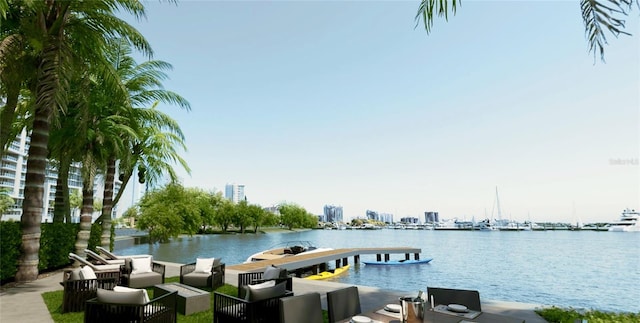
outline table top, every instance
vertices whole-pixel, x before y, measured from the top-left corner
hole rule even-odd
[[[208,292],[194,287],[175,282],[176,283],[170,283],[155,285],[154,288],[161,288],[165,290],[172,291],[178,291],[179,296],[192,296],[204,294],[209,294]]]
[[[523,319],[492,313],[483,312],[473,319],[467,319],[463,317],[441,313],[435,311],[427,310],[424,318],[423,323],[457,323],[466,322],[489,323],[524,323]],[[361,315],[369,317],[376,323],[380,322],[385,323],[401,323],[401,320],[396,317],[390,316],[395,313],[389,313],[389,315],[381,314],[382,310],[375,310],[375,311],[359,314]],[[342,323],[350,323],[350,318],[338,322]]]

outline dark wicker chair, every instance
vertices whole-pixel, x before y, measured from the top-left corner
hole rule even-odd
[[[188,277],[194,275],[194,271],[196,266],[195,262],[188,264],[180,266],[180,283],[188,285],[195,287],[210,287],[214,289],[223,285],[225,281],[225,271],[226,265],[223,263],[218,264],[217,266],[213,266],[210,274],[209,274],[207,278],[203,272],[201,280],[199,277]],[[207,281],[204,283],[200,283],[200,281],[204,281],[205,276]]]
[[[97,279],[78,279],[72,280],[70,279],[72,270],[68,269],[63,272],[63,281],[60,283],[63,287],[63,294],[62,313],[71,312],[80,312],[85,310],[85,305],[86,301],[96,297],[97,289],[99,288],[112,290],[118,283],[119,279],[119,275],[112,275],[112,273],[96,273]]]
[[[472,310],[482,312],[480,299],[479,292],[475,290],[451,289],[445,288],[427,287],[427,291],[429,298],[433,297],[435,304],[458,304],[463,305],[467,307]]]
[[[237,284],[238,291],[238,295],[240,298],[244,298],[246,294],[244,293],[246,292],[245,285],[251,285],[264,282],[265,280],[263,279],[264,273],[262,272],[252,272],[248,273],[238,273],[238,286]],[[293,291],[292,282],[292,277],[286,273],[284,277],[275,279],[276,283],[280,283],[286,280],[286,291]]]
[[[281,297],[293,296],[293,292],[287,292],[284,296],[274,297],[252,302],[247,300],[216,292],[214,292],[214,323],[276,323],[280,321],[279,315],[279,305]]]
[[[97,298],[86,301],[86,306],[84,320],[85,323],[107,323],[116,322],[139,323],[149,322],[152,323],[177,323],[176,309],[177,303],[177,292],[173,292],[158,297],[145,304],[128,304],[106,303],[98,302]]]
[[[135,288],[141,288],[153,286],[159,284],[163,284],[165,280],[165,265],[159,263],[153,262],[151,264],[152,273],[132,274],[131,258],[127,258],[125,261],[125,265],[120,266],[120,284],[124,286]]]

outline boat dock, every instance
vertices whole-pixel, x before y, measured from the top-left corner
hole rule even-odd
[[[265,266],[273,265],[284,268],[300,277],[304,268],[311,268],[314,273],[326,270],[326,264],[330,262],[335,261],[336,268],[349,264],[348,258],[353,256],[353,263],[356,264],[360,262],[360,255],[365,254],[375,254],[377,261],[388,261],[390,258],[390,254],[404,254],[404,259],[409,260],[412,253],[415,260],[419,260],[420,248],[404,247],[387,247],[385,248],[343,248],[285,257],[227,266],[227,269],[235,270],[241,272],[258,272],[264,270]]]

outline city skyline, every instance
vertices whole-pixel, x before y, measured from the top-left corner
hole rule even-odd
[[[436,211],[441,218],[479,218],[492,211],[498,187],[502,217],[520,221],[605,222],[616,220],[624,208],[640,209],[639,122],[639,46],[637,14],[627,17],[627,29],[633,36],[608,37],[604,63],[589,53],[579,8],[574,2],[465,2],[449,20],[437,19],[429,36],[413,19],[420,2],[185,2],[176,4],[147,3],[147,19],[140,22],[129,19],[153,45],[156,59],[165,60],[175,66],[165,87],[186,97],[193,107],[189,113],[170,107],[160,107],[178,121],[186,135],[188,151],[184,154],[193,175],[181,174],[184,186],[214,189],[215,183],[238,182],[246,185],[248,201],[265,206],[291,201],[318,215],[327,202],[343,206],[345,219],[365,214],[367,208],[399,217],[411,216],[422,218],[425,211]]]

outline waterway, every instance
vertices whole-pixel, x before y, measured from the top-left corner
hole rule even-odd
[[[640,312],[640,233],[550,231],[506,232],[401,230],[383,229],[379,230],[317,230],[289,233],[230,235],[206,235],[181,238],[166,244],[142,244],[115,249],[120,254],[150,253],[155,259],[180,263],[193,262],[196,257],[221,257],[226,264],[242,263],[249,255],[284,241],[307,240],[319,247],[347,248],[368,247],[415,247],[423,249],[420,258],[434,258],[429,264],[404,266],[368,266],[361,264],[352,267],[349,272],[333,279],[338,282],[378,287],[383,289],[405,291],[411,294],[430,286],[479,290],[482,299],[509,301],[611,311]],[[376,255],[363,255],[362,260],[374,260]],[[401,259],[405,255],[392,255],[391,259]]]

